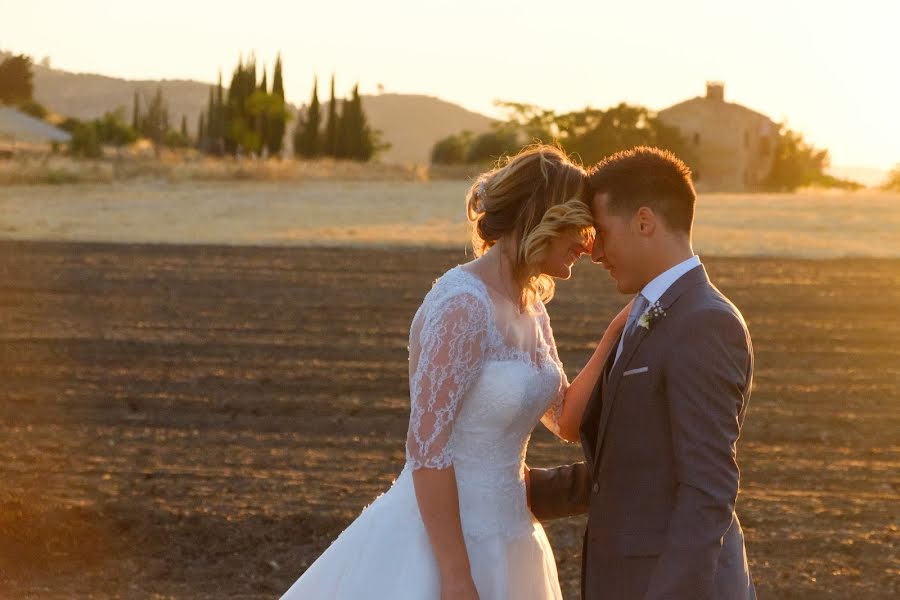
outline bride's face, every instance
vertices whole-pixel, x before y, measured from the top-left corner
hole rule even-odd
[[[573,265],[583,254],[590,253],[590,248],[586,247],[584,240],[578,231],[571,230],[554,237],[549,244],[541,264],[541,272],[554,278],[567,279],[571,276],[571,269]]]

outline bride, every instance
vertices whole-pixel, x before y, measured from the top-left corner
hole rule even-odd
[[[525,454],[529,437],[538,420],[562,438],[576,442],[583,410],[604,362],[624,326],[627,311],[623,309],[604,334],[588,364],[570,385],[558,356],[544,303],[552,299],[555,278],[569,278],[574,261],[590,250],[592,217],[581,196],[585,173],[554,146],[532,146],[480,177],[467,195],[467,214],[472,227],[476,260],[450,269],[433,285],[413,319],[409,339],[409,360],[411,411],[406,446],[406,465],[390,489],[371,503],[287,591],[282,599],[540,600],[561,598],[555,561],[545,533],[527,506]]]

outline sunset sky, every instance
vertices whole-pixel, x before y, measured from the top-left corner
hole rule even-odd
[[[793,0],[742,2],[692,0],[639,2],[487,2],[367,1],[317,2],[257,0],[253,2],[92,0],[5,2],[0,20],[0,49],[31,55],[37,62],[47,55],[55,68],[135,79],[191,79],[213,81],[220,66],[228,79],[240,52],[255,51],[259,62],[270,67],[279,49],[284,57],[287,98],[294,103],[307,102],[314,73],[324,79],[337,72],[339,95],[359,81],[363,93],[374,93],[380,83],[387,92],[431,94],[495,116],[494,99],[528,102],[559,110],[607,106],[623,101],[659,109],[704,92],[707,79],[726,82],[726,98],[762,112],[802,132],[808,140],[831,151],[834,165],[888,168],[900,161],[900,81],[898,75],[900,5],[886,0],[827,2]]]

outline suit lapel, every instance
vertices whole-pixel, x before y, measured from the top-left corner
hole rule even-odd
[[[593,451],[593,470],[598,465],[600,453],[606,428],[616,397],[617,389],[621,382],[625,369],[645,339],[649,337],[652,330],[640,326],[636,324],[632,334],[626,337],[620,357],[614,364],[609,372],[608,380],[604,382],[601,392],[601,411],[596,440]],[[686,273],[673,283],[658,301],[663,310],[668,310],[685,291],[694,286],[704,282],[708,284],[709,280],[703,265],[699,265]]]
[[[597,438],[594,451],[594,464],[598,464],[599,454],[609,417],[616,398],[616,392],[622,378],[622,373],[641,343],[645,340],[651,331],[635,324],[635,329],[625,340],[619,360],[615,362],[609,374],[608,380],[603,390],[603,399]]]

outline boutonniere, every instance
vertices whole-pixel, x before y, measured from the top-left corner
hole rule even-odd
[[[656,322],[667,315],[658,300],[651,305],[648,308],[640,317],[638,321],[638,325],[648,330],[649,331]]]

